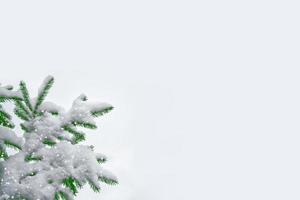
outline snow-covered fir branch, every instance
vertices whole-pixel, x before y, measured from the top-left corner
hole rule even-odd
[[[110,104],[102,103],[90,103],[85,95],[81,95],[75,99],[70,109],[66,110],[59,106],[51,102],[44,101],[54,81],[53,76],[48,76],[40,87],[37,98],[30,98],[25,82],[20,82],[20,91],[12,91],[12,87],[0,87],[0,103],[9,100],[13,101],[15,105],[14,113],[23,121],[20,125],[24,132],[22,138],[18,137],[11,128],[15,127],[11,121],[11,116],[0,106],[0,153],[2,160],[0,163],[0,200],[24,199],[31,200],[72,200],[83,185],[89,184],[95,192],[100,192],[102,183],[111,184],[117,184],[117,178],[111,173],[103,168],[101,164],[107,160],[105,156],[94,151],[92,146],[79,144],[86,139],[86,134],[78,128],[81,127],[91,129],[97,128],[94,118],[102,115],[114,109]],[[15,148],[19,151],[11,156],[6,151],[6,146]]]

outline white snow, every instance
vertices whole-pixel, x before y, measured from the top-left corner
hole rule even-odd
[[[43,102],[43,104],[39,107],[39,111],[46,111],[50,113],[55,112],[59,113],[63,113],[65,111],[64,108],[61,107],[51,102]]]
[[[24,134],[25,144],[20,138],[16,137],[12,131],[4,132],[0,137],[9,138],[23,147],[21,151],[12,156],[6,161],[0,163],[3,173],[1,176],[0,199],[20,195],[29,199],[52,200],[54,196],[55,192],[62,191],[68,195],[69,199],[73,199],[73,193],[61,183],[66,178],[71,177],[75,178],[83,185],[88,182],[91,182],[98,187],[102,187],[99,178],[104,177],[108,179],[117,180],[115,176],[103,168],[101,164],[96,161],[99,159],[106,160],[105,156],[99,153],[95,153],[91,147],[87,145],[73,144],[71,143],[73,135],[63,129],[63,125],[68,125],[77,130],[71,123],[75,120],[95,124],[90,111],[101,108],[110,104],[91,104],[84,100],[82,95],[73,102],[72,106],[68,112],[51,102],[44,102],[38,110],[43,111],[43,115],[25,123],[28,126],[33,127],[33,131]],[[25,161],[26,156],[42,157],[41,161]],[[47,139],[56,143],[53,147],[42,142]],[[53,111],[58,112],[58,115],[53,115],[49,113]],[[30,176],[33,173],[37,174]]]
[[[23,140],[22,138],[17,136],[14,131],[11,130],[7,128],[3,127],[0,126],[0,140],[5,140],[13,143],[19,145],[17,146],[22,146],[23,144]]]
[[[1,96],[4,97],[9,98],[13,98],[17,97],[18,98],[22,98],[22,95],[20,91],[14,91],[7,89],[10,87],[7,87],[3,86],[5,87],[0,87],[0,98]]]
[[[88,145],[73,145],[68,142],[64,141],[59,143],[52,148],[40,148],[35,155],[44,157],[42,161],[31,163],[24,161],[26,152],[21,152],[12,157],[5,163],[1,166],[5,169],[2,184],[1,193],[7,195],[16,195],[16,193],[20,193],[25,196],[31,199],[35,199],[48,200],[52,199],[56,191],[65,191],[73,200],[71,192],[60,183],[64,178],[71,177],[75,178],[83,184],[90,180],[100,188],[99,177],[104,176],[112,179],[116,179],[116,177],[101,167],[101,165],[97,162],[95,154]],[[33,172],[37,172],[36,176],[25,176]],[[51,184],[47,183],[50,180],[54,182]]]

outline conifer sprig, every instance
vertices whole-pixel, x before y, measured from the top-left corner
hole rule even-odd
[[[48,139],[44,139],[43,142],[43,144],[45,144],[49,146],[53,146],[57,143],[55,141]]]
[[[4,140],[4,143],[5,145],[15,149],[20,150],[23,148],[17,144],[16,144],[13,142],[9,140]]]
[[[91,180],[88,180],[88,182],[90,186],[93,191],[98,193],[99,191],[100,193],[101,189],[98,183]]]
[[[65,125],[64,124],[63,129],[66,131],[72,134],[73,134],[73,141],[71,141],[75,144],[79,143],[80,142],[85,140],[85,133],[82,132],[77,130],[71,126],[69,125]]]
[[[52,76],[48,76],[45,80],[41,88],[40,88],[38,96],[36,102],[34,109],[34,114],[36,113],[39,107],[42,103],[47,95],[54,82],[54,78]]]
[[[72,124],[72,125],[77,126],[78,126],[90,129],[96,129],[97,127],[95,124],[88,122],[76,120],[77,121],[73,121]]]
[[[54,198],[54,200],[71,200],[71,198],[69,198],[69,197],[65,192],[61,191],[57,192],[56,191]]]
[[[31,110],[27,109],[29,108],[25,106],[28,104],[24,105],[25,104],[21,101],[17,100],[15,102],[16,107],[15,108],[15,114],[19,117],[24,120],[23,118],[26,118],[31,119],[32,117]],[[18,115],[20,114],[21,116]]]
[[[23,99],[25,103],[30,110],[31,111],[33,111],[33,107],[30,101],[30,98],[28,90],[25,82],[23,81],[21,81],[19,87],[20,85],[20,89],[22,93]]]
[[[71,190],[74,195],[76,195],[78,192],[78,188],[79,190],[82,186],[82,185],[77,179],[70,177],[69,177],[65,179],[64,178],[63,183],[64,185]]]
[[[104,115],[104,114],[109,112],[113,110],[113,106],[109,106],[107,107],[101,108],[97,110],[92,111],[91,113],[94,117],[98,117]]]
[[[98,157],[96,158],[98,163],[101,164],[106,162],[107,160],[107,158],[102,156],[100,157]]]
[[[10,128],[14,128],[14,125],[11,120],[11,116],[5,111],[3,110],[1,106],[0,107],[0,125],[6,127]]]
[[[115,180],[105,176],[99,176],[99,180],[105,183],[111,185],[115,185],[119,183]]]
[[[55,192],[47,195],[47,199],[62,200],[71,200],[77,194],[79,190],[84,184],[88,183],[94,192],[101,192],[101,182],[112,185],[118,184],[117,178],[102,168],[102,165],[94,165],[103,163],[107,160],[104,155],[95,153],[92,145],[78,145],[78,143],[85,140],[85,133],[80,130],[80,127],[94,129],[98,128],[93,118],[101,116],[109,112],[114,108],[110,105],[105,103],[89,103],[85,95],[81,95],[74,101],[71,109],[67,111],[51,102],[44,102],[47,95],[54,82],[53,76],[47,76],[39,90],[36,100],[31,99],[26,85],[24,81],[20,81],[20,91],[16,93],[16,96],[4,97],[0,97],[0,103],[2,99],[7,100],[14,100],[15,104],[14,113],[21,119],[25,121],[19,125],[27,133],[24,137],[26,138],[25,142],[19,138],[10,140],[11,136],[0,140],[0,158],[7,160],[7,165],[9,169],[14,167],[14,163],[9,162],[9,156],[6,150],[6,146],[24,151],[19,161],[25,161],[24,170],[18,174],[11,175],[8,171],[7,174],[20,182],[20,177],[33,182],[37,179],[44,178],[44,174],[48,174],[46,181]],[[0,105],[0,125],[10,127],[14,126],[11,121],[11,116],[2,109]],[[21,200],[26,200],[26,198],[20,195],[31,196],[31,195],[7,190],[6,192],[11,193],[9,198]],[[52,176],[52,172],[42,170],[37,166],[43,166],[46,164],[51,165],[51,168],[55,169],[54,173],[62,171],[65,173],[58,173],[63,177]],[[35,166],[32,170],[26,170],[31,163]],[[8,94],[7,90],[13,87],[8,87],[1,94]],[[20,186],[13,184],[15,189]],[[89,172],[82,174],[82,170]],[[32,188],[33,192],[37,188]],[[5,181],[9,182],[11,178]],[[37,191],[36,195],[40,195]],[[0,193],[2,192],[0,186]]]
[[[29,162],[32,161],[41,161],[43,158],[40,156],[35,156],[31,154],[29,156],[28,154],[25,158],[25,161]]]

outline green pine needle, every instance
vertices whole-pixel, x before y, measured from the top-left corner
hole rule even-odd
[[[32,111],[33,111],[33,108],[30,101],[30,98],[28,90],[26,86],[26,83],[23,81],[21,81],[20,84],[20,89],[22,93],[24,101],[28,108]]]
[[[10,128],[14,128],[14,125],[11,120],[11,116],[5,111],[3,109],[1,105],[0,106],[0,125]]]
[[[67,125],[63,126],[63,128],[64,130],[69,132],[69,133],[73,134],[74,138],[73,136],[73,143],[76,144],[80,142],[85,140],[85,134],[83,132],[79,131],[78,131],[74,128],[69,125]]]
[[[26,115],[26,118],[31,118],[32,115],[30,110],[28,110],[28,108],[24,105],[22,101],[15,101],[16,108],[14,108],[20,111],[17,111],[22,113],[22,115]],[[21,117],[17,115],[19,117],[22,119]]]
[[[52,111],[42,111],[40,108],[54,82],[54,78],[50,76],[51,77],[47,77],[39,91],[35,103],[32,103],[27,87],[24,81],[20,81],[20,90],[22,94],[22,98],[18,97],[10,97],[8,98],[0,96],[0,103],[3,102],[13,100],[15,103],[14,113],[21,119],[28,122],[20,123],[21,128],[26,132],[32,132],[32,134],[36,134],[34,127],[29,122],[40,116],[44,116],[44,112],[50,113],[53,115],[60,115],[56,110]],[[63,184],[64,188],[54,193],[54,197],[51,199],[58,200],[68,200],[73,199],[73,195],[75,196],[86,181],[81,182],[77,179],[73,177],[68,177],[62,180],[61,184]],[[88,122],[81,120],[74,120],[69,124],[62,126],[63,130],[73,134],[72,144],[77,144],[80,142],[85,140],[85,134],[77,129],[78,126],[90,129],[95,129],[98,127],[92,122]],[[112,178],[105,176],[99,176],[97,181],[93,179],[94,180],[87,179],[88,183],[94,192],[100,192],[101,190],[99,181],[112,185],[118,184],[118,181]],[[9,158],[8,154],[7,154],[5,145],[19,150],[23,150],[21,146],[9,140],[3,140],[4,145],[0,146],[0,158],[5,160]],[[15,127],[11,121],[11,116],[2,109],[0,104],[0,126],[12,128]],[[104,104],[97,109],[93,109],[90,113],[92,117],[99,117],[113,110],[113,107],[108,104]],[[25,156],[24,160],[27,162],[35,161],[37,162],[43,160],[43,157],[33,153]],[[54,146],[60,140],[69,140],[58,135],[59,140],[55,140],[47,138],[41,141],[44,145]],[[98,163],[104,163],[107,159],[99,154],[96,158]],[[35,176],[39,172],[33,171],[25,176]],[[87,97],[85,95],[81,95],[81,101],[87,101]],[[23,197],[15,196],[11,199],[27,199]],[[54,184],[54,180],[49,179],[48,184]]]
[[[49,77],[46,81],[47,81],[43,88],[41,88],[39,95],[38,95],[36,103],[34,109],[34,114],[36,113],[39,107],[42,103],[47,95],[54,82],[54,78],[53,77]]]
[[[8,140],[4,140],[4,144],[9,147],[20,150],[22,149],[19,145],[12,142]]]
[[[74,195],[76,195],[78,192],[78,188],[81,188],[82,186],[78,180],[74,178],[70,177],[67,178],[63,180],[63,184],[71,190]]]
[[[33,129],[27,126],[23,123],[20,124],[22,130],[27,133],[34,131],[33,130]]]
[[[92,190],[97,193],[101,191],[101,189],[98,185],[94,183],[90,180],[88,180],[88,182]]]
[[[68,131],[70,133],[75,135],[80,134],[85,134],[82,132],[78,131],[74,128],[68,125],[64,125],[62,128],[66,131]]]
[[[94,117],[98,117],[103,115],[111,111],[112,109],[113,111],[113,107],[111,106],[112,107],[108,107],[106,108],[93,111],[91,113]]]
[[[70,200],[70,199],[67,194],[61,191],[57,192],[56,191],[54,198],[54,200]]]
[[[2,116],[4,118],[11,119],[11,116],[6,112],[2,109],[1,104],[0,107],[0,116]]]
[[[80,121],[74,121],[71,123],[75,126],[79,126],[90,129],[95,129],[98,127],[96,125],[88,122]]]
[[[73,142],[74,144],[78,144],[80,142],[85,140],[85,135],[83,134],[76,134],[75,136],[74,134]]]
[[[55,111],[50,111],[51,114],[57,116],[59,115],[59,112]]]
[[[29,162],[30,161],[41,161],[43,158],[40,156],[27,155],[25,158],[25,161]]]
[[[106,162],[108,160],[104,157],[98,157],[97,160],[98,163],[101,164]]]
[[[15,127],[13,123],[3,115],[0,115],[0,125],[8,128],[14,128]]]
[[[23,111],[25,110],[19,109],[17,107],[14,109],[14,113],[21,119],[25,121],[29,121],[29,117],[27,116],[26,112]]]
[[[44,139],[43,141],[43,145],[44,144],[51,146],[53,146],[57,143],[55,141],[48,139]]]
[[[4,96],[0,96],[0,102],[6,102],[15,101],[19,101],[23,100],[21,97],[17,96],[9,96],[11,97]]]
[[[13,96],[9,98],[9,100],[18,101],[22,101],[24,99],[22,98],[17,96]]]
[[[99,179],[101,181],[105,183],[110,185],[114,185],[118,184],[118,181],[104,176],[100,176]]]

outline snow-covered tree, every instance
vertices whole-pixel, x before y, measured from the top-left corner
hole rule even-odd
[[[108,184],[116,184],[117,180],[115,176],[104,169],[101,164],[106,161],[106,157],[99,153],[95,153],[92,146],[84,145],[79,143],[85,140],[85,134],[81,129],[85,128],[92,129],[98,128],[93,118],[101,116],[114,108],[110,105],[105,103],[90,103],[85,95],[80,95],[73,103],[69,110],[65,110],[53,103],[44,101],[46,96],[54,81],[53,77],[49,76],[44,81],[39,90],[37,98],[30,98],[26,85],[23,81],[20,84],[20,92],[12,92],[11,89],[6,87],[0,88],[0,99],[12,99],[15,103],[15,114],[24,121],[20,125],[24,133],[21,139],[12,131],[6,128],[0,128],[1,154],[4,159],[0,164],[0,199],[7,200],[17,199],[38,200],[72,200],[79,190],[84,184],[88,183],[95,192],[99,192],[101,187],[101,182]],[[0,112],[0,120],[5,119],[0,124],[12,128],[13,126],[10,120],[10,116],[1,109]],[[9,157],[4,149],[5,145],[15,147],[20,150]]]

